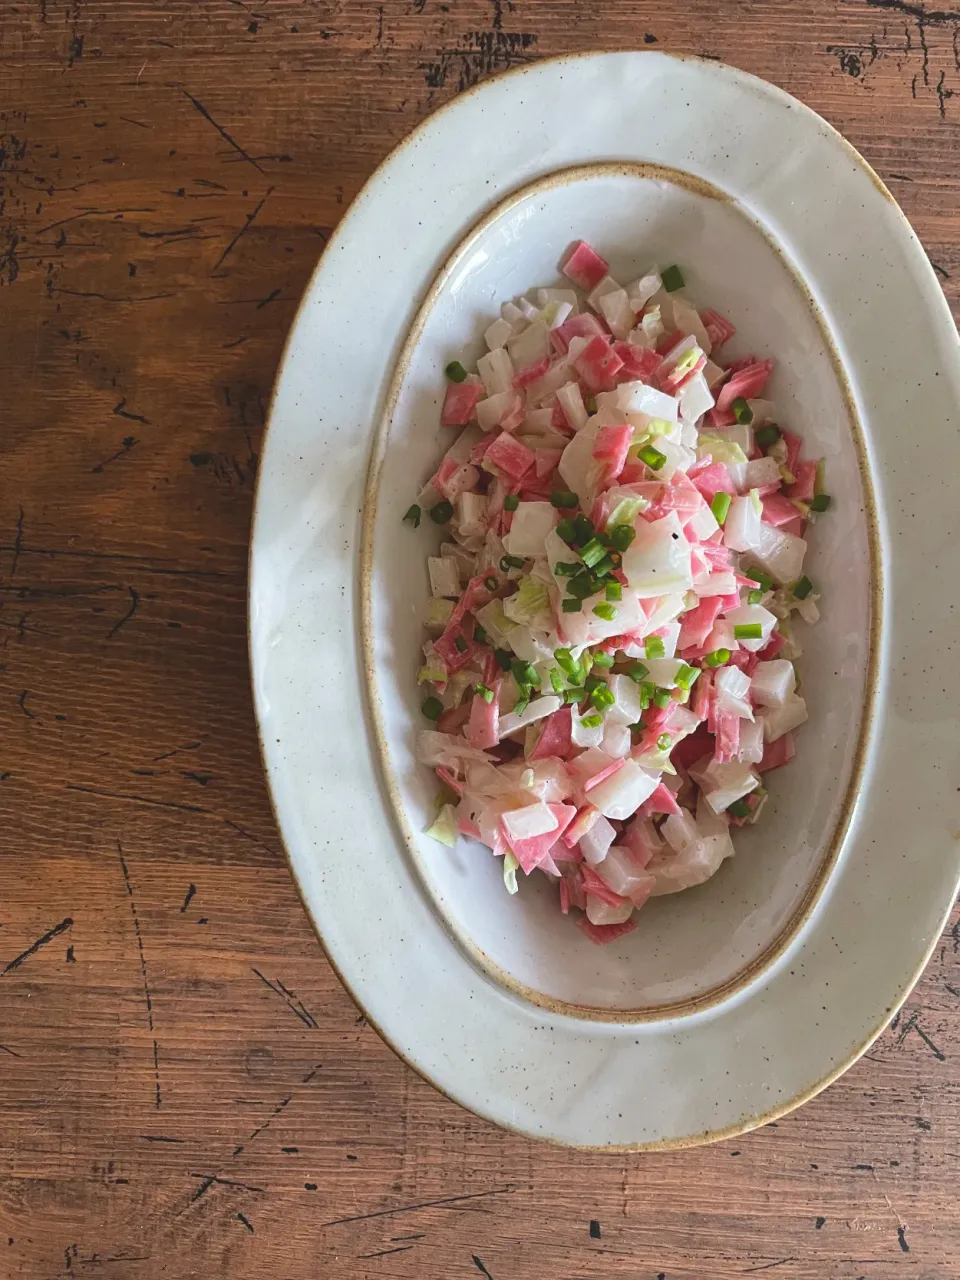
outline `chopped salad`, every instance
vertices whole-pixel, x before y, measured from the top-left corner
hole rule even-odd
[[[816,623],[818,594],[803,569],[809,528],[829,506],[821,462],[802,458],[802,439],[781,425],[766,393],[774,359],[726,354],[736,330],[727,318],[686,299],[681,267],[672,265],[621,285],[599,253],[581,240],[561,264],[566,282],[505,303],[484,334],[487,350],[472,369],[457,360],[448,365],[440,421],[454,439],[404,521],[441,526],[445,540],[427,562],[431,590],[419,682],[426,726],[418,732],[417,759],[434,770],[443,788],[429,834],[452,847],[461,835],[483,842],[502,862],[506,891],[518,892],[518,874],[538,871],[556,883],[559,906],[598,944],[636,928],[635,914],[649,898],[702,884],[735,852],[732,829],[758,820],[766,798],[762,777],[794,756],[794,732],[808,717],[793,663],[801,653],[793,622]]]

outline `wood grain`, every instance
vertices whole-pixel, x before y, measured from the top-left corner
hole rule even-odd
[[[363,0],[23,0],[0,10],[0,1136],[0,1276],[133,1278],[492,1277],[498,1280],[727,1277],[771,1270],[782,1280],[960,1277],[955,1189],[960,1168],[960,917],[955,919],[907,1007],[861,1063],[803,1111],[741,1139],[694,1152],[622,1158],[569,1153],[504,1134],[459,1110],[408,1071],[367,1026],[326,965],[297,899],[280,850],[261,774],[246,671],[244,582],[253,484],[270,381],[299,296],[330,231],[375,165],[425,113],[487,75],[528,60],[577,49],[657,47],[722,58],[782,84],[840,127],[885,178],[911,218],[955,307],[959,300],[960,14],[895,0],[697,0],[667,6],[640,0],[370,3]]]

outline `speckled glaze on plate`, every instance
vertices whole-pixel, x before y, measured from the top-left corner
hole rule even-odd
[[[957,581],[960,353],[953,323],[922,248],[877,176],[825,122],[782,92],[728,67],[650,52],[567,57],[518,71],[460,97],[419,128],[377,171],[341,223],[305,295],[279,374],[261,466],[251,558],[251,661],[264,756],[279,824],[303,901],[341,978],[387,1040],[417,1070],[462,1104],[506,1127],[573,1145],[604,1148],[686,1145],[736,1134],[790,1110],[842,1072],[881,1030],[924,966],[957,889],[959,724],[955,610],[945,583]],[[770,823],[757,829],[712,883],[641,914],[641,929],[618,948],[591,950],[534,890],[505,905],[492,858],[433,848],[419,837],[429,790],[408,757],[417,708],[412,683],[427,544],[398,519],[441,445],[435,421],[443,356],[474,340],[478,318],[505,294],[547,282],[565,242],[582,231],[626,272],[650,246],[684,263],[694,295],[727,311],[748,342],[783,359],[775,397],[790,404],[791,421],[828,453],[835,512],[817,524],[813,565],[824,588],[824,619],[800,669],[814,696],[795,767],[781,774]],[[463,146],[464,137],[497,140],[487,150]]]

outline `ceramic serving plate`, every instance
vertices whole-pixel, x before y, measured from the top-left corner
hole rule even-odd
[[[566,58],[513,73],[462,96],[419,128],[376,172],[338,228],[307,290],[280,369],[260,471],[251,561],[251,661],[264,756],[279,824],[303,901],[337,970],[370,1019],[403,1058],[455,1100],[502,1125],[565,1143],[601,1148],[684,1145],[739,1133],[798,1105],[847,1067],[882,1029],[921,971],[951,906],[959,876],[957,627],[950,584],[957,582],[960,355],[955,328],[923,251],[889,194],[863,160],[820,118],[773,87],[713,62],[629,53]],[[822,623],[806,635],[800,669],[810,712],[792,767],[770,776],[772,796],[759,825],[737,834],[737,856],[704,886],[645,906],[636,933],[598,949],[557,912],[551,885],[535,876],[510,899],[490,852],[465,840],[453,852],[421,835],[432,814],[436,782],[412,760],[427,557],[439,535],[400,520],[445,446],[438,423],[443,367],[452,357],[480,355],[479,337],[502,298],[555,282],[563,249],[583,236],[627,279],[657,261],[682,263],[690,298],[728,314],[739,330],[730,354],[774,355],[778,365],[768,393],[812,456],[826,456],[833,507],[816,525],[806,568],[822,593]]]

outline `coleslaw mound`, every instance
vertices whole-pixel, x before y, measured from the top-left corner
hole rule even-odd
[[[730,829],[757,820],[766,799],[762,776],[793,759],[795,731],[808,717],[793,663],[801,654],[793,617],[816,623],[818,593],[803,572],[807,529],[829,506],[821,463],[802,459],[800,438],[775,422],[774,406],[765,396],[773,359],[725,355],[735,327],[714,310],[698,310],[686,297],[680,268],[653,269],[625,287],[611,277],[606,260],[581,240],[561,264],[568,283],[507,302],[484,333],[487,349],[472,373],[457,360],[447,366],[440,424],[456,436],[404,521],[417,527],[424,517],[444,529],[439,554],[427,558],[431,590],[419,682],[426,727],[418,732],[417,756],[443,784],[430,835],[452,846],[461,834],[482,842],[502,861],[506,890],[517,893],[517,873],[540,872],[556,882],[560,906],[595,943],[607,943],[636,927],[635,914],[649,898],[700,885],[735,851]]]

